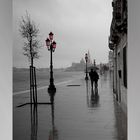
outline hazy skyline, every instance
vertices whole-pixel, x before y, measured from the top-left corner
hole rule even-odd
[[[108,62],[108,54],[109,50],[108,45],[108,39],[112,17],[112,8],[111,4],[112,0],[52,0],[13,0],[13,36],[14,34],[13,41],[13,66],[18,67],[29,67],[29,63],[27,58],[23,54],[23,40],[20,35],[19,31],[19,22],[22,16],[25,16],[27,10],[31,17],[38,26],[40,30],[40,35],[39,39],[43,46],[39,53],[41,57],[37,60],[35,60],[35,67],[49,67],[50,61],[50,54],[45,45],[45,40],[51,30],[54,34],[54,39],[57,43],[57,47],[53,55],[53,63],[55,68],[61,67],[65,67],[70,66],[72,62],[78,62],[85,57],[85,53],[90,52],[91,57],[92,61],[96,58],[96,63],[100,63],[100,62],[104,63]]]

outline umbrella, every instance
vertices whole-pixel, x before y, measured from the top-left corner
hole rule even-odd
[[[88,67],[89,70],[93,69],[94,70],[98,70],[100,69],[96,66],[92,66]]]

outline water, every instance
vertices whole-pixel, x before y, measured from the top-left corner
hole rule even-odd
[[[29,101],[29,95],[25,93],[26,94],[19,94],[14,96],[13,101],[14,102],[13,109],[14,113],[13,114],[13,126],[14,140],[126,140],[123,134],[118,132],[118,130],[121,130],[121,124],[118,125],[117,111],[115,109],[114,101],[112,91],[110,84],[110,80],[108,75],[100,76],[98,87],[99,98],[95,99],[93,95],[94,91],[91,90],[90,82],[85,82],[84,78],[84,74],[81,73],[79,76],[75,76],[71,79],[67,78],[72,81],[67,82],[62,82],[62,84],[56,85],[57,91],[54,98],[54,105],[38,105],[37,108],[28,105],[18,108],[15,106]],[[50,98],[47,92],[47,88],[39,89],[38,96],[38,102],[49,102]],[[68,85],[81,85],[79,86],[66,86]]]
[[[24,70],[20,69],[22,70],[14,71],[13,72],[13,93],[14,95],[17,94],[25,93],[29,91],[30,87],[29,88],[30,80],[29,71],[28,69]],[[55,81],[53,81],[57,84],[62,84],[64,82],[70,82],[68,81],[73,80],[73,76],[75,78],[81,75],[82,74],[84,73],[82,72],[67,72],[60,70],[55,70],[54,73],[54,77]],[[39,89],[44,88],[49,85],[49,80],[50,76],[48,75],[50,75],[49,71],[40,70],[36,70],[37,85]]]

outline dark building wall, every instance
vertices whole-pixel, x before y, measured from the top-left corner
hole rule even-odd
[[[109,48],[113,51],[113,56],[114,59],[113,64],[113,90],[115,94],[116,99],[121,106],[124,112],[127,113],[127,0],[113,0],[112,2],[113,12],[113,16],[111,25],[110,30],[109,44]]]

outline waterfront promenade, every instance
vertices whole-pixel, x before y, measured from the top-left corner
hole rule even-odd
[[[126,135],[126,118],[120,108],[118,104],[115,100],[113,96],[112,88],[112,84],[109,73],[105,73],[104,75],[100,76],[98,87],[99,98],[95,99],[94,96],[94,91],[91,90],[90,81],[86,82],[85,79],[85,75],[81,73],[81,76],[74,77],[65,81],[56,84],[57,90],[54,99],[54,105],[38,105],[37,108],[32,108],[33,111],[31,113],[31,108],[29,104],[21,107],[16,107],[19,105],[24,103],[29,102],[29,92],[27,91],[21,94],[17,94],[13,96],[13,140],[127,140]],[[38,102],[50,102],[50,98],[47,92],[47,87],[43,87],[38,90]]]

